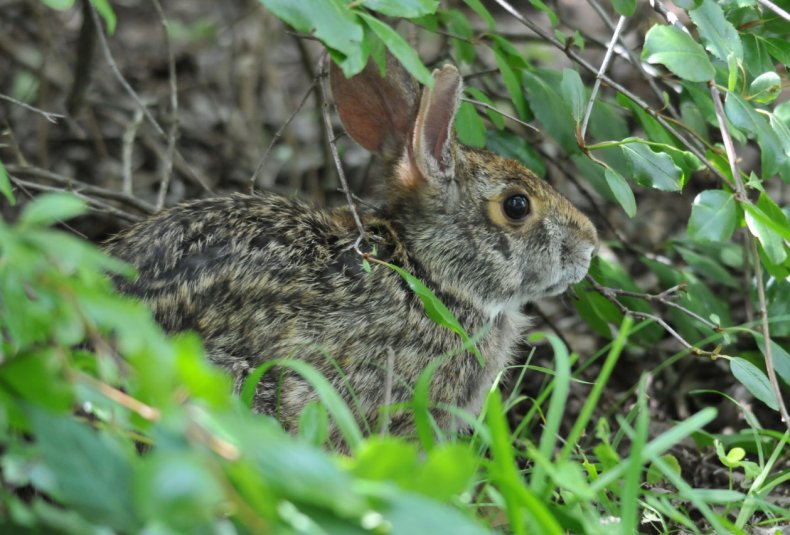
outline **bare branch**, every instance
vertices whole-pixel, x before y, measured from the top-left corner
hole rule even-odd
[[[762,335],[764,340],[764,353],[766,364],[766,369],[773,392],[779,406],[781,417],[786,426],[790,431],[790,416],[784,402],[779,385],[774,366],[766,299],[762,271],[762,266],[756,241],[747,228],[746,234],[754,268],[754,279],[757,286]],[[736,186],[736,200],[741,203],[750,203],[737,164],[737,158],[732,138],[729,132],[721,100],[721,95],[718,88],[714,82],[709,82],[711,95],[714,102],[715,110],[730,167]]]
[[[45,111],[35,107],[4,94],[0,93],[0,100],[4,100],[23,108],[43,116],[46,120],[52,123],[57,123],[57,119],[65,118],[65,115]]]
[[[321,58],[320,65],[319,84],[322,100],[321,110],[325,126],[329,135],[328,140],[334,162],[343,191],[346,197],[347,204],[350,210],[358,230],[359,234],[355,248],[367,235],[361,220],[358,214],[344,173],[335,142],[329,111],[329,106],[328,94],[326,86],[326,79],[328,75],[327,64],[327,55],[325,51]]]
[[[705,155],[696,145],[692,143],[660,113],[653,109],[642,99],[637,95],[609,77],[604,75],[600,79],[612,88],[632,100],[654,118],[666,129],[684,143],[687,149],[691,152],[716,176],[725,183],[728,179],[707,159]],[[506,0],[493,0],[502,7],[522,24],[543,38],[543,40],[561,51],[570,59],[592,74],[597,74],[597,69],[571,48],[567,47],[553,36],[534,22],[524,17]]]
[[[253,173],[250,179],[250,193],[254,192],[256,181],[273,147],[282,136],[285,130],[290,124],[301,109],[303,108],[306,101],[315,88],[319,80],[315,77],[308,88],[303,95],[299,103],[287,119],[278,129],[275,133],[263,154],[259,160]]]
[[[500,110],[499,109],[484,102],[479,101],[471,98],[462,97],[461,100],[467,102],[476,106],[484,108],[490,110],[519,124],[536,132],[539,132],[539,129],[532,125],[523,121],[516,117]]]
[[[618,21],[613,33],[600,68],[596,76],[596,80],[593,87],[581,125],[580,136],[583,141],[586,131],[596,97],[601,85],[601,79],[607,70],[612,57],[612,53],[626,21],[626,17],[621,16]]]
[[[156,206],[157,212],[163,208],[172,173],[174,156],[179,132],[178,102],[177,83],[177,77],[174,54],[169,36],[169,26],[159,0],[151,0],[158,14],[162,26],[168,60],[169,85],[170,97],[170,126],[167,136],[168,142]]]
[[[769,0],[757,0],[758,3],[766,7],[771,11],[780,17],[789,22],[790,22],[790,13],[789,13]]]
[[[106,60],[116,78],[128,94],[133,99],[143,112],[147,120],[162,137],[166,137],[164,130],[150,113],[144,103],[121,73],[113,57],[96,9],[91,2],[91,13],[100,43],[102,49]]]

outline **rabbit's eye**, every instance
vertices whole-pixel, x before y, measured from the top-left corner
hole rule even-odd
[[[523,194],[515,194],[506,198],[503,202],[503,211],[508,218],[515,221],[519,221],[525,218],[530,213],[530,206],[528,198]]]

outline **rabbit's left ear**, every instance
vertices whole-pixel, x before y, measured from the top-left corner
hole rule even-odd
[[[453,129],[454,121],[460,102],[463,87],[461,75],[456,67],[449,64],[433,72],[434,87],[425,87],[422,94],[419,111],[414,124],[409,153],[412,165],[411,172],[418,171],[420,176],[409,177],[414,185],[419,181],[445,180],[453,177],[455,168],[456,144]]]

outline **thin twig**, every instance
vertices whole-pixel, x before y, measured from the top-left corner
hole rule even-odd
[[[97,379],[82,372],[77,371],[73,372],[77,379],[100,393],[109,399],[134,412],[143,418],[150,421],[154,421],[160,419],[160,411]]]
[[[329,113],[329,105],[328,94],[326,86],[326,79],[328,75],[327,62],[327,55],[325,51],[321,58],[320,65],[319,84],[322,100],[321,111],[328,135],[328,140],[331,152],[341,185],[346,198],[347,204],[350,210],[358,230],[359,234],[355,248],[364,239],[367,234],[360,218],[357,212],[341,163],[335,142],[332,125]]]
[[[265,163],[273,147],[282,136],[285,130],[290,124],[298,113],[303,107],[306,101],[315,88],[319,80],[315,77],[301,98],[297,106],[286,120],[278,129],[275,133],[263,154],[259,160],[253,173],[250,179],[250,192],[254,194],[255,185],[257,178]]]
[[[64,115],[45,111],[9,96],[4,94],[0,93],[0,100],[4,100],[28,110],[41,115],[48,121],[52,123],[57,123],[57,119],[64,118],[66,117]]]
[[[534,126],[514,116],[502,111],[495,107],[484,102],[469,98],[464,97],[460,100],[467,102],[476,106],[481,107],[494,112],[536,132],[539,132],[540,130]]]
[[[619,38],[623,53],[622,53],[636,69],[644,79],[660,102],[664,103],[664,98],[663,93],[656,83],[655,77],[650,75],[645,68],[643,63],[636,53],[627,44],[622,33]],[[590,5],[609,29],[614,32],[616,26],[598,1],[599,0],[587,0]],[[674,118],[679,119],[680,117],[675,107],[671,102],[666,102],[667,109]]]
[[[394,375],[395,353],[392,347],[387,347],[387,366],[385,379],[383,405],[382,405],[385,409],[383,413],[383,417],[380,429],[380,434],[384,435],[388,433],[390,421],[390,406],[392,402],[392,394]]]
[[[598,293],[616,306],[622,314],[631,316],[635,318],[655,322],[674,338],[685,348],[692,353],[698,356],[705,356],[713,358],[718,358],[723,355],[716,351],[709,351],[701,349],[693,345],[686,340],[660,316],[630,309],[617,298],[614,290],[603,286],[587,274],[586,279]]]
[[[786,426],[790,431],[790,416],[783,399],[774,367],[773,354],[771,343],[769,321],[763,279],[761,261],[756,241],[747,229],[746,234],[754,269],[754,277],[757,288],[765,360],[767,373],[774,395],[779,406],[781,417]],[[715,110],[727,157],[736,187],[736,200],[740,203],[750,203],[738,167],[736,154],[733,141],[728,129],[722,104],[720,91],[714,82],[709,82],[711,95],[714,102]]]
[[[113,57],[96,9],[91,1],[91,12],[99,39],[106,61],[119,82],[130,96],[142,110],[146,118],[154,128],[162,137],[167,137],[164,130],[150,113],[144,103],[121,73]]]
[[[169,35],[169,26],[159,0],[151,0],[158,14],[162,26],[168,60],[169,85],[170,97],[170,127],[167,134],[168,144],[165,156],[159,191],[156,204],[157,212],[163,208],[172,173],[174,156],[179,132],[179,128],[177,78],[175,59]]]
[[[85,201],[93,211],[109,213],[118,218],[134,223],[141,221],[141,217],[128,213],[118,209],[113,206],[94,198],[83,194],[75,190],[66,190]],[[11,182],[21,187],[25,187],[33,190],[49,192],[63,192],[64,189],[56,187],[43,185],[41,184],[20,179],[10,175]]]
[[[669,24],[685,32],[686,33],[690,33],[686,27],[682,23],[675,14],[667,9],[660,0],[649,0],[649,3],[652,9],[662,16]]]
[[[153,214],[155,210],[152,205],[138,198],[125,193],[90,185],[76,179],[70,178],[48,170],[31,166],[25,166],[13,164],[7,164],[6,169],[10,175],[24,175],[51,181],[63,187],[61,191],[72,191],[120,202],[145,214]]]
[[[601,85],[601,78],[605,75],[612,57],[612,53],[617,42],[626,20],[626,16],[621,16],[618,21],[608,46],[600,68],[596,75],[596,80],[593,87],[581,125],[580,136],[583,141],[586,131],[596,97]]]
[[[142,110],[138,108],[135,111],[132,121],[124,131],[122,138],[121,160],[122,166],[122,190],[124,194],[133,195],[133,185],[132,164],[134,147],[134,143],[137,131],[142,122],[143,116]]]
[[[769,0],[757,0],[758,3],[766,7],[780,17],[789,22],[790,22],[790,13],[789,13]]]

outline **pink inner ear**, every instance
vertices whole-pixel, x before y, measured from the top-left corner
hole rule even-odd
[[[379,153],[390,148],[402,147],[408,137],[416,111],[417,90],[415,82],[396,61],[388,58],[387,77],[383,79],[377,66],[371,60],[360,73],[348,79],[333,62],[330,68],[330,80],[338,114],[345,129],[354,140],[368,150]]]
[[[442,70],[434,74],[435,85],[432,90],[426,93],[422,98],[431,98],[424,110],[425,117],[418,124],[422,123],[425,146],[442,171],[446,170],[451,162],[445,160],[448,155],[449,137],[460,98],[461,80],[460,75],[456,69],[447,65]]]

